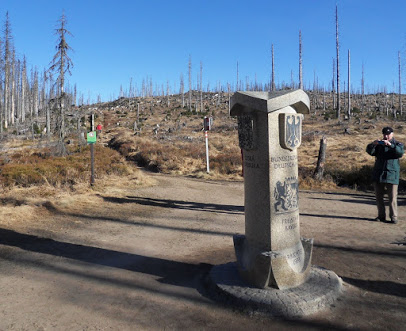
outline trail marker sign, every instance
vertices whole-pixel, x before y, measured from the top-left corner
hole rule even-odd
[[[96,131],[92,131],[87,133],[87,142],[88,144],[92,144],[96,143]]]

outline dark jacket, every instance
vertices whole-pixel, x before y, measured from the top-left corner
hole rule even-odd
[[[367,153],[371,155],[376,157],[373,171],[372,178],[374,182],[382,183],[399,184],[400,171],[400,167],[399,158],[401,158],[404,153],[404,148],[403,144],[399,142],[392,138],[391,142],[391,146],[379,145],[381,144],[375,145],[372,143],[369,144],[366,149]]]

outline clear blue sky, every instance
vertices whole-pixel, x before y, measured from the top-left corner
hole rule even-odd
[[[179,93],[180,73],[184,76],[186,90],[188,86],[188,60],[190,54],[192,61],[192,80],[195,87],[202,62],[203,66],[203,88],[229,83],[235,86],[237,60],[239,64],[239,77],[244,82],[248,76],[250,81],[269,82],[271,73],[271,44],[275,46],[275,83],[290,83],[292,75],[298,82],[298,34],[302,30],[303,50],[303,77],[306,86],[312,86],[315,75],[320,86],[330,87],[332,78],[332,63],[335,56],[335,5],[338,4],[340,31],[340,54],[341,82],[347,81],[347,53],[351,50],[351,84],[354,89],[360,88],[362,63],[364,67],[366,89],[372,92],[383,86],[398,91],[398,52],[401,52],[402,66],[406,68],[406,1],[402,0],[300,0],[290,1],[256,0],[247,1],[233,0],[197,0],[179,1],[148,0],[106,1],[70,0],[66,1],[46,0],[1,0],[0,5],[0,24],[3,32],[6,11],[8,11],[16,50],[19,57],[26,56],[30,66],[36,66],[40,70],[47,68],[55,52],[56,38],[54,31],[63,9],[68,20],[68,28],[73,35],[67,39],[74,51],[71,55],[74,65],[69,81],[71,87],[75,84],[86,100],[95,101],[99,93],[104,101],[119,97],[120,85],[128,91],[130,78],[139,90],[143,78],[150,77],[154,85],[165,86],[169,82],[172,93]],[[402,93],[406,85],[402,83]],[[404,77],[406,70],[401,70]]]

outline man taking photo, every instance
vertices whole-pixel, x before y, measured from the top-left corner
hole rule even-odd
[[[404,153],[404,148],[403,144],[395,140],[393,130],[390,126],[382,128],[383,140],[376,140],[367,145],[366,152],[375,158],[375,164],[373,169],[372,178],[374,183],[376,200],[378,211],[378,217],[374,220],[377,221],[386,222],[386,217],[384,199],[384,194],[386,189],[389,200],[389,209],[390,223],[396,224],[398,222],[397,205],[397,197],[400,173],[400,165],[399,160]]]

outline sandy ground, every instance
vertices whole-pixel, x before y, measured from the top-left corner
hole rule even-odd
[[[313,264],[335,271],[344,281],[344,292],[335,304],[327,310],[300,320],[273,319],[259,314],[248,315],[212,301],[205,291],[203,281],[212,266],[235,260],[232,235],[244,233],[243,184],[238,182],[216,182],[159,175],[153,175],[157,185],[142,188],[126,187],[111,188],[88,195],[67,195],[45,203],[24,203],[7,199],[2,199],[0,229],[0,330],[142,330],[183,329],[259,330],[264,329],[405,330],[406,321],[406,246],[395,244],[406,240],[406,197],[400,196],[399,201],[400,223],[396,225],[370,222],[377,215],[372,194],[352,192],[334,193],[300,192],[301,235],[314,240]]]

